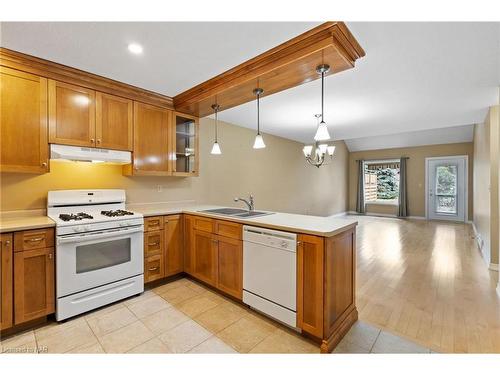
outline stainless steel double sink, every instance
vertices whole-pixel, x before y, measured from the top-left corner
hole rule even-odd
[[[250,211],[242,209],[232,208],[219,208],[217,209],[211,209],[198,211],[200,212],[220,215],[234,217],[242,218],[255,217],[264,216],[274,214],[269,212],[254,211]]]

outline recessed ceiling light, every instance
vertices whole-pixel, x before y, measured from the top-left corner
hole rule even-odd
[[[140,45],[136,43],[131,43],[128,45],[128,49],[131,53],[136,54],[142,54],[143,50],[143,47]]]

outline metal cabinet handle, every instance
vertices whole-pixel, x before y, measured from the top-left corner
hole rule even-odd
[[[5,243],[5,245],[10,245],[10,240],[6,240]],[[2,242],[1,240],[0,243]]]
[[[40,165],[42,165],[42,167],[47,167],[47,162],[44,162]]]
[[[26,239],[25,242],[39,242],[45,239],[43,238],[45,237],[42,237],[38,238]]]
[[[52,253],[49,253],[48,256],[49,259],[52,259],[53,257]]]
[[[99,139],[97,139],[97,144],[100,144],[101,142],[101,140]]]
[[[148,267],[148,271],[151,271],[149,272],[154,271],[159,269],[158,265],[157,267],[149,268]]]
[[[93,139],[90,139],[91,143],[95,143],[95,139],[91,138]]]
[[[159,242],[154,242],[156,243],[148,243],[148,246],[156,246],[160,244]]]

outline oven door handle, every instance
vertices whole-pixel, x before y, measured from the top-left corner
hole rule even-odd
[[[57,240],[57,244],[63,244],[84,241],[86,242],[98,239],[103,239],[110,238],[118,236],[126,235],[139,232],[143,232],[144,230],[142,225],[136,226],[125,229],[120,229],[108,231],[85,234],[71,235],[63,237],[59,237]]]

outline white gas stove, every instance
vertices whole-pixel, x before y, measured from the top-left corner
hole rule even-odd
[[[100,189],[102,190],[74,190],[52,191],[48,193],[48,215],[56,224],[56,293],[57,297],[56,316],[57,320],[62,320],[130,296],[143,292],[143,236],[144,230],[142,214],[125,211],[125,190]]]

